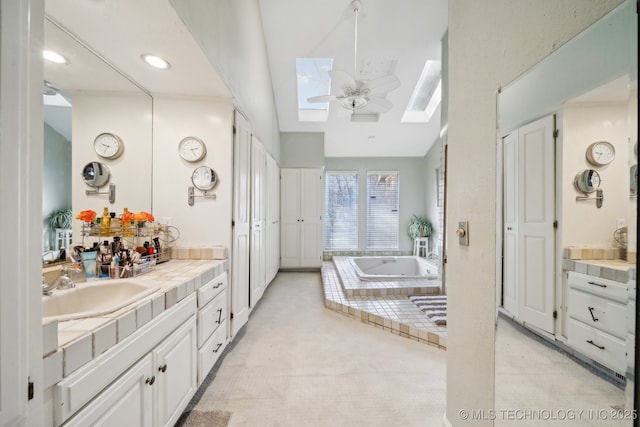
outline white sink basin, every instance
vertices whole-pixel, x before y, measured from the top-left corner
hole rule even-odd
[[[112,312],[135,302],[157,291],[160,287],[156,285],[133,279],[117,279],[110,280],[81,283],[74,288],[61,290],[54,290],[52,296],[42,296],[42,309],[43,323],[55,320],[61,321],[98,316]]]

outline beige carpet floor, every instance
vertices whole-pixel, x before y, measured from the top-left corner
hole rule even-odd
[[[214,379],[191,412],[230,413],[229,426],[302,426],[306,427],[321,426],[404,426],[440,426],[445,409],[446,352],[356,321],[324,307],[320,273],[279,273],[266,290],[262,300],[254,310],[247,325],[245,334],[225,357]],[[195,423],[188,426],[208,425]]]

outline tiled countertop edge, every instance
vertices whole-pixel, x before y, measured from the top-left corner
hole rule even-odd
[[[173,306],[217,276],[228,270],[228,260],[172,260],[157,266],[155,270],[142,276],[145,281],[156,281],[160,286],[160,290],[128,306],[103,316],[62,322],[57,323],[58,348],[46,349],[43,359],[45,377],[43,386],[46,388],[56,383],[136,331],[161,313]],[[47,330],[47,324],[42,327]],[[48,331],[42,330],[45,335]]]

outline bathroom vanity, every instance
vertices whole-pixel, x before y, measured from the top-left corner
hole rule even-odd
[[[623,260],[591,260],[569,261],[565,260],[565,270],[567,301],[566,335],[568,346],[588,362],[608,368],[619,378],[626,378],[633,359],[629,354],[633,347],[635,332],[634,322],[628,320],[634,319],[635,293],[635,264],[631,265]]]
[[[44,359],[45,381],[45,426],[91,426],[99,424],[114,425],[173,426],[225,348],[229,338],[228,323],[228,260],[174,260],[159,266],[152,272],[136,278],[160,289],[151,294],[114,312],[95,317],[61,322],[54,321],[44,326],[45,355]]]

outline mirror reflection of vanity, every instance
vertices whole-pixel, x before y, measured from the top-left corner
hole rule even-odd
[[[637,160],[635,144],[637,137],[637,23],[634,2],[626,2],[502,89],[498,97],[499,164],[503,164],[505,176],[498,179],[504,191],[503,209],[496,213],[503,223],[501,234],[503,251],[499,268],[502,272],[496,295],[497,317],[495,398],[496,408],[548,409],[553,407],[597,409],[615,407],[632,411],[637,404],[634,400],[636,332],[636,197],[633,188],[633,170]],[[547,391],[549,397],[528,401],[525,396],[533,389]],[[512,372],[514,358],[526,366],[526,372]],[[575,390],[564,402],[562,389],[568,384]],[[629,417],[619,425],[632,425]]]
[[[45,136],[43,199],[43,218],[52,210],[63,207],[70,207],[74,218],[80,210],[90,209],[101,213],[105,207],[119,215],[125,207],[135,211],[151,211],[152,113],[152,98],[146,91],[133,82],[53,19],[47,15],[45,22],[45,49],[54,51],[68,59],[64,65],[44,60],[45,92],[44,100]],[[122,145],[113,152],[99,150],[111,142],[98,140],[106,134],[117,135]],[[51,231],[45,226],[43,237],[43,255],[56,249],[50,237]],[[73,219],[73,243],[81,243],[80,222]],[[118,183],[117,203],[110,203],[111,187]]]

